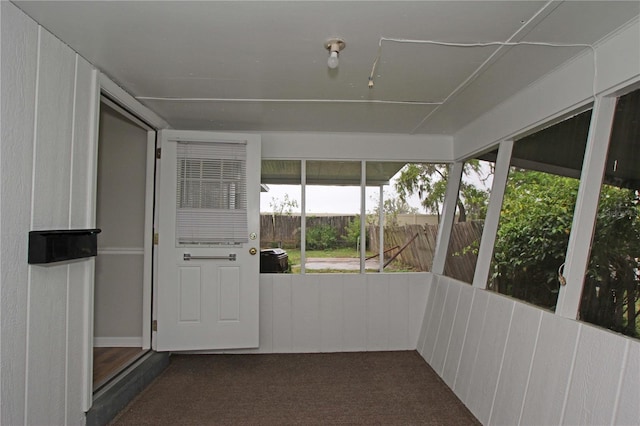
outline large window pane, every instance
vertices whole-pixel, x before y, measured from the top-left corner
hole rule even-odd
[[[262,160],[262,180],[260,200],[261,222],[261,249],[281,249],[287,252],[289,272],[300,273],[300,246],[301,236],[300,232],[301,204],[301,162],[296,160]],[[269,251],[261,254],[261,261],[271,263],[261,269],[272,271],[276,267],[271,267],[281,255],[278,251]]]
[[[603,184],[600,193],[600,201],[588,269],[586,274],[580,310],[580,319],[634,337],[640,337],[640,281],[638,276],[640,269],[640,222],[639,213],[640,167],[640,91],[637,90],[618,99],[616,107]]]
[[[444,270],[444,275],[472,284],[473,280],[487,207],[497,151],[494,151],[484,156],[493,160],[487,161],[479,159],[475,159],[465,162],[458,197],[456,201],[456,216],[451,233]]]
[[[418,207],[400,199],[393,185],[397,182],[400,172],[406,164],[405,162],[366,162],[366,201],[367,223],[367,246],[371,254],[367,255],[366,267],[368,271],[382,271],[386,272],[415,271],[416,269],[410,265],[405,264],[392,257],[399,252],[399,246],[395,244],[389,244],[385,239],[385,232],[407,222],[407,216],[418,214]],[[383,237],[381,246],[381,236]]]
[[[406,163],[391,179],[391,184],[384,200],[385,221],[384,232],[385,271],[431,271],[439,221],[442,209],[450,165],[430,163]],[[372,252],[379,253],[378,234],[378,227],[369,227]]]
[[[316,272],[335,272],[360,273],[360,256],[359,249],[360,239],[361,161],[306,161],[306,185],[305,189],[306,211],[306,254],[305,271],[309,273]]]
[[[558,271],[564,263],[575,205],[590,120],[590,111],[586,111],[515,142],[494,251],[488,288],[526,301],[554,311],[559,290]]]

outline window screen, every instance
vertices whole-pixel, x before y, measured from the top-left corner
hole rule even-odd
[[[178,245],[221,244],[231,244],[244,243],[248,241],[246,178],[246,144],[236,143],[210,143],[178,142],[177,147],[177,191],[176,236]]]

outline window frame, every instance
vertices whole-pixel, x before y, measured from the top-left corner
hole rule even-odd
[[[361,166],[360,181],[360,210],[359,214],[361,218],[366,217],[366,199],[367,177],[366,171],[367,163],[392,162],[443,164],[453,168],[456,162],[448,160],[423,160],[379,159],[356,159],[348,158],[342,159],[308,158],[262,157],[262,161],[269,160],[300,161],[300,194],[301,198],[300,209],[301,224],[300,229],[300,275],[308,274],[305,267],[306,261],[306,234],[307,230],[306,221],[307,216],[306,211],[307,161],[347,161],[360,162]],[[381,185],[379,203],[379,267],[375,273],[397,273],[384,271],[384,234],[383,230],[386,219],[383,210],[383,190]],[[360,266],[359,274],[365,274],[374,273],[365,269],[366,246],[361,243],[359,256]],[[445,200],[438,229],[438,238],[446,238],[442,230],[444,221],[447,196],[445,196]],[[360,235],[364,235],[366,231],[366,220],[360,220]],[[447,183],[447,191],[449,191],[449,182],[457,180],[452,178],[450,173]],[[436,253],[434,253],[434,264],[439,248],[440,244],[436,243]],[[446,247],[442,262],[443,267],[446,256]],[[463,162],[460,167],[460,176],[462,173]],[[451,214],[455,215],[455,205]],[[424,273],[433,273],[433,269]]]

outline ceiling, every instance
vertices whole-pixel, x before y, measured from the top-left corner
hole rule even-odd
[[[331,1],[212,1],[196,2],[174,1],[79,1],[17,1],[13,2],[177,129],[232,131],[369,132],[416,134],[452,134],[494,106],[577,55],[591,52],[586,47],[511,46],[461,47],[383,41],[372,90],[367,85],[381,37],[463,43],[496,41],[594,44],[640,14],[640,1],[476,1],[347,2]],[[346,43],[337,70],[327,68],[328,53],[323,44],[330,37],[342,37]]]

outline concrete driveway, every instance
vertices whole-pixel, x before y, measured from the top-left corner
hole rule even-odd
[[[325,269],[340,270],[349,270],[358,271],[360,268],[360,262],[358,258],[307,258],[305,268],[307,270],[321,270]],[[377,258],[365,261],[365,269],[379,269],[379,262]]]

